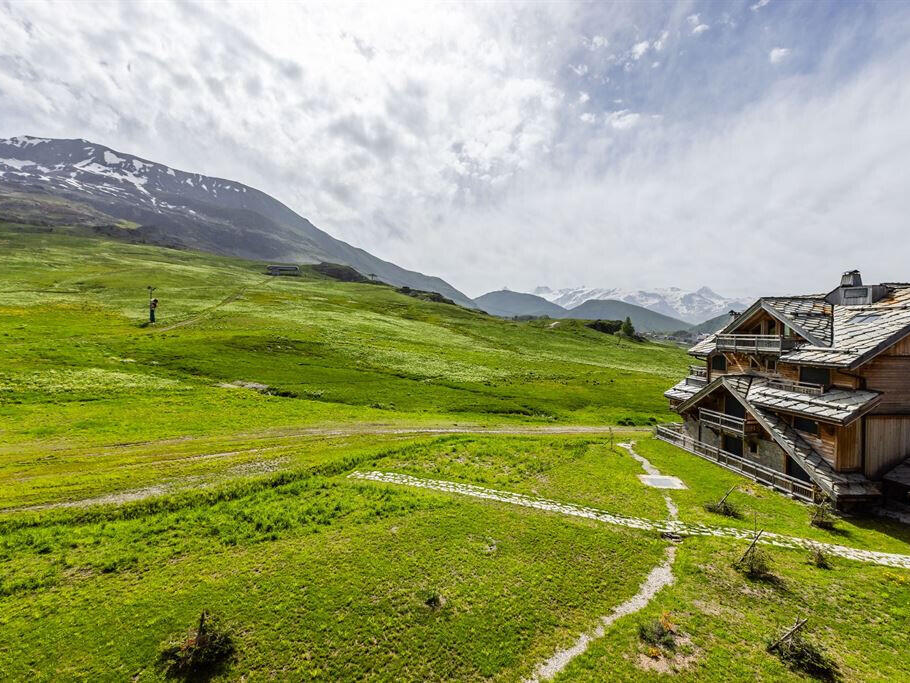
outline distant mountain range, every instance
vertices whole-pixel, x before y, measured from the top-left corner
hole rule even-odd
[[[179,246],[246,258],[294,263],[332,262],[348,265],[389,284],[436,292],[465,306],[474,307],[472,300],[442,279],[407,270],[328,235],[276,199],[253,188],[233,181],[181,171],[81,139],[49,139],[24,136],[0,140],[0,220],[15,222],[40,221],[46,224],[85,225],[98,229],[109,228],[108,233],[165,246]]]
[[[635,304],[617,300],[588,300],[571,309],[567,309],[538,295],[505,290],[501,290],[482,295],[474,300],[477,306],[490,314],[505,317],[529,316],[594,320],[623,320],[629,316],[636,330],[644,332],[672,332],[684,330],[694,334],[711,333],[723,328],[730,320],[729,311],[697,325],[693,325],[683,320],[666,315]]]
[[[593,319],[625,320],[626,316],[630,318],[636,330],[646,332],[669,332],[688,329],[691,324],[636,305],[614,300],[590,300],[572,309],[566,309],[537,295],[501,290],[482,295],[474,300],[477,306],[490,314],[504,317],[527,316],[548,316],[552,318]]]
[[[617,288],[587,288],[581,287],[553,290],[547,287],[537,287],[533,293],[566,309],[573,309],[590,300],[617,300],[643,307],[652,311],[693,324],[697,324],[733,310],[743,311],[753,301],[721,296],[705,286],[695,291],[687,291],[676,287],[650,290],[632,290]]]

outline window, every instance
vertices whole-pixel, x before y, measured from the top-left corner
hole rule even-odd
[[[819,427],[818,423],[810,419],[795,416],[793,425],[795,429],[804,432],[817,435],[819,431]]]
[[[777,363],[776,359],[770,358],[766,358],[765,363],[765,367],[766,371],[771,372],[776,372],[777,368]]]
[[[802,382],[827,386],[830,382],[830,370],[826,368],[819,368],[815,367],[801,366],[799,370],[799,381]]]
[[[749,449],[750,453],[755,454],[757,453],[758,449],[758,443],[755,441],[749,443]]]
[[[726,371],[727,367],[726,358],[723,354],[712,356],[711,363],[711,367],[713,370]]]
[[[860,288],[845,289],[843,293],[844,301],[844,305],[859,305],[867,303],[869,298],[869,290],[865,286]]]
[[[880,319],[881,315],[877,313],[861,313],[853,316],[849,321],[853,324],[869,324],[877,322]]]

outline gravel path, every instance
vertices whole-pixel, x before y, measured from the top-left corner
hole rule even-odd
[[[425,479],[397,473],[354,471],[349,478],[421,488],[463,495],[594,520],[614,525],[683,536],[709,536],[747,541],[752,541],[754,533],[745,529],[686,523],[674,519],[662,521],[623,516],[588,507],[569,504],[527,495],[441,480]],[[813,550],[820,549],[825,553],[844,558],[883,566],[910,569],[910,556],[852,548],[800,538],[765,532],[758,542],[783,548]]]

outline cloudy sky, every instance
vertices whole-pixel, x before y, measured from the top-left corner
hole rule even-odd
[[[861,267],[868,280],[910,278],[910,3],[800,2],[794,1],[429,4],[74,3],[0,2],[0,136],[81,137],[186,170],[239,180],[270,193],[330,233],[406,267],[440,275],[472,296],[502,286],[525,291],[536,286],[710,287],[738,295],[827,289],[845,268]]]

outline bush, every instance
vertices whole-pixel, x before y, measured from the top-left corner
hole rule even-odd
[[[676,626],[671,622],[669,612],[664,612],[659,619],[644,623],[639,625],[639,636],[642,641],[654,647],[662,647],[671,651],[675,650],[676,644]]]
[[[831,569],[832,566],[827,555],[819,548],[816,548],[812,554],[810,561],[817,567],[823,569]]]
[[[790,668],[795,671],[804,673],[817,679],[828,681],[834,681],[838,679],[840,674],[837,664],[833,661],[816,645],[804,637],[800,632],[796,632],[789,638],[774,648],[774,650],[783,662]]]
[[[739,570],[744,572],[749,578],[756,579],[766,579],[773,578],[770,555],[756,544],[742,559],[737,561],[736,566]]]
[[[812,516],[810,520],[811,525],[821,529],[832,530],[835,528],[835,519],[832,507],[829,501],[825,500],[819,504],[812,506]]]
[[[186,636],[166,644],[159,655],[159,663],[164,670],[166,676],[170,678],[181,678],[189,680],[203,678],[220,672],[233,656],[235,649],[230,632],[215,618],[202,611],[198,627]]]
[[[743,516],[742,512],[732,502],[725,500],[721,502],[708,503],[704,506],[707,511],[732,518],[741,519]]]

